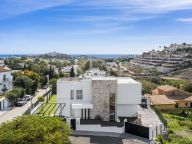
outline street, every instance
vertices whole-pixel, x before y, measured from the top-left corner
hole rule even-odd
[[[26,112],[27,110],[31,105],[31,101],[28,101],[27,104],[26,104],[23,106],[19,107],[15,107],[9,111],[4,113],[5,114],[0,115],[0,124],[4,122],[6,122],[12,120],[17,117],[20,116]],[[32,103],[35,103],[38,99],[39,96],[43,96],[46,92],[48,90],[44,89],[39,89],[39,93],[38,91],[34,97],[33,96]]]

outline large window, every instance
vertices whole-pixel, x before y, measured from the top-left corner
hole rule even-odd
[[[110,102],[109,106],[110,116],[110,120],[113,121],[115,120],[115,105],[116,97],[115,93],[110,93],[110,95],[109,102]]]
[[[76,90],[76,99],[83,99],[83,91],[81,90]]]
[[[74,90],[71,90],[70,95],[72,101],[74,98]]]

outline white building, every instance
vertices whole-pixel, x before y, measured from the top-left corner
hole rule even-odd
[[[99,68],[95,68],[85,71],[85,73],[81,76],[79,77],[85,78],[98,77],[106,77],[107,75],[106,71],[98,69]]]
[[[64,103],[66,104],[63,110],[58,112],[67,119],[75,119],[77,123],[76,124],[76,130],[86,130],[90,129],[90,131],[99,131],[123,133],[124,131],[124,127],[109,127],[107,128],[100,125],[95,125],[93,130],[90,126],[80,125],[80,119],[97,119],[98,117],[105,121],[110,121],[119,122],[123,118],[137,117],[137,105],[141,103],[141,84],[132,79],[128,77],[93,77],[89,78],[82,78],[84,79],[76,78],[66,78],[58,80],[57,85],[57,103]]]
[[[5,66],[0,66],[0,94],[3,94],[4,93],[3,89],[7,89],[5,90],[8,91],[12,89],[13,78],[12,77],[11,72],[12,74],[11,70],[12,69],[10,69]]]
[[[79,67],[79,65],[74,65],[70,66],[62,67],[61,71],[66,73],[70,73],[72,67],[73,67],[75,75],[76,73],[77,75],[77,71]]]
[[[9,100],[4,97],[3,97],[1,98],[0,99],[0,110],[1,110],[9,108],[10,104],[10,102],[8,101]]]

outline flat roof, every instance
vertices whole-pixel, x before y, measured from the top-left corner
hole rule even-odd
[[[87,80],[111,80],[118,81],[116,82],[120,84],[127,83],[138,83],[140,82],[136,81],[133,79],[129,77],[112,77],[108,76],[110,77],[97,77],[83,78],[76,77],[74,78],[64,78],[57,80],[60,81],[67,81],[65,82],[70,81],[68,82],[72,81],[76,81]]]

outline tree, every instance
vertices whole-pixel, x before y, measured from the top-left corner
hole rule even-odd
[[[154,89],[157,88],[157,85],[153,83],[149,82],[151,81],[143,80],[142,83],[142,88],[143,86],[142,93],[143,94],[149,94],[152,92],[150,91]]]
[[[6,98],[8,99],[12,106],[16,104],[18,98],[22,98],[25,94],[24,91],[25,93],[24,89],[20,88],[15,88],[9,92],[6,93]]]
[[[73,66],[72,67],[70,73],[70,77],[75,77],[75,74]]]
[[[31,87],[31,93],[34,94],[35,94],[36,91],[39,86],[39,85],[41,78],[39,74],[35,72],[27,70],[25,70],[20,72],[19,72],[15,75],[18,76],[26,76],[31,79],[33,80],[33,85]]]
[[[118,77],[118,73],[115,71],[111,70],[110,73],[110,75],[117,77]]]
[[[185,86],[185,91],[192,93],[192,83],[187,83]]]
[[[16,78],[14,82],[14,86],[23,88],[24,89],[25,89],[27,94],[31,94],[32,90],[31,87],[33,84],[33,80],[29,78],[26,76],[20,76]]]
[[[52,94],[56,94],[57,92],[57,80],[59,79],[54,78],[50,80],[50,84],[52,89]]]
[[[49,143],[56,144],[70,144],[69,136],[71,131],[69,127],[63,120],[64,119],[53,117],[32,116],[22,116],[12,121],[5,123],[0,126],[0,143],[5,144],[11,144],[9,143],[16,144],[32,144],[36,143],[43,144]]]

